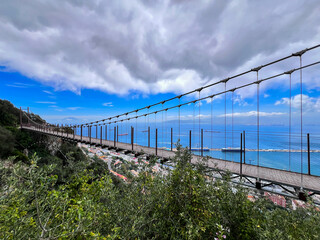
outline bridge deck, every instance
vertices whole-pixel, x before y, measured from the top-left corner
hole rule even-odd
[[[281,170],[271,168],[263,167],[258,167],[254,165],[242,164],[242,173],[243,175],[277,183],[299,188],[303,186],[303,189],[312,191],[316,192],[320,192],[320,177]],[[222,170],[227,170],[231,172],[231,173],[240,174],[240,163],[234,162],[218,159],[213,158],[209,158],[208,166],[212,168],[216,168]],[[80,141],[81,139],[80,135],[75,135],[73,139],[73,134],[59,133],[48,131],[44,131],[31,127],[23,126],[23,129],[44,133],[45,134],[68,138],[72,140]],[[137,145],[133,144],[133,151],[138,152],[144,151],[143,152],[149,155],[155,155],[156,153],[155,148]],[[175,152],[173,151],[161,149],[157,149],[157,156],[165,158],[171,158],[175,156]],[[116,147],[121,149],[128,150],[132,150],[132,145],[127,143],[116,142]],[[114,141],[106,140],[102,140],[102,145],[113,147],[114,145]],[[100,144],[100,139],[95,138],[91,138],[91,144]],[[192,163],[197,163],[200,157],[196,155],[192,155]],[[82,136],[82,141],[88,142],[90,141],[89,137]]]

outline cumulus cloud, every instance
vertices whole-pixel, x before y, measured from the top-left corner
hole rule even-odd
[[[140,1],[136,0],[121,2],[117,0],[103,1],[96,0],[86,1],[26,0],[23,5],[20,0],[3,0],[0,4],[0,65],[5,66],[7,70],[13,70],[60,90],[69,90],[80,93],[82,89],[96,89],[110,93],[121,95],[136,92],[151,94],[172,92],[178,94],[185,92],[258,65],[317,43],[320,36],[319,24],[320,20],[320,6],[317,0],[303,1],[296,0],[284,1],[273,0],[265,2],[251,0],[243,1],[192,1],[175,1],[171,0],[157,1]],[[313,79],[313,87],[320,86],[320,79]],[[239,94],[250,95],[253,91],[239,90]]]
[[[311,97],[307,95],[303,94],[299,94],[297,95],[296,95],[291,98],[291,104],[292,108],[299,109],[300,109],[302,102],[302,107],[303,111],[308,112],[312,112],[310,111],[316,112],[320,112],[320,97]],[[289,106],[290,104],[290,98],[283,98],[275,102],[275,105],[285,105]]]

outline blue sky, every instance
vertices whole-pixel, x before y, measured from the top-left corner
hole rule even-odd
[[[126,96],[118,96],[114,94],[108,94],[99,90],[85,89],[78,93],[66,90],[62,91],[57,91],[52,87],[42,84],[38,81],[29,78],[17,72],[0,71],[0,79],[1,99],[10,100],[16,107],[25,109],[29,106],[31,111],[44,117],[47,121],[58,122],[66,122],[70,123],[77,122],[86,122],[100,119],[119,114],[123,112],[130,111],[136,108],[144,107],[146,103],[157,102],[175,96],[175,94],[161,94],[145,96],[136,92]]]
[[[0,98],[9,100],[16,106],[30,109],[52,123],[77,123],[94,121],[145,106],[178,95],[250,69],[314,45],[319,44],[320,34],[320,7],[318,1],[269,1],[263,3],[251,0],[243,1],[240,5],[239,1],[159,1],[149,2],[136,0],[123,3],[116,1],[66,1],[62,3],[52,0],[45,2],[34,0],[22,5],[18,0],[5,0],[0,3]],[[289,83],[287,76],[261,84],[260,99],[261,124],[284,124],[288,123]],[[303,99],[305,124],[315,124],[320,114],[320,88],[319,65],[303,70]],[[256,87],[236,91],[234,97],[234,117],[237,124],[254,124],[256,107]],[[298,58],[293,58],[259,71],[261,79],[299,66]],[[299,73],[295,72],[292,76],[292,101],[293,123],[298,125],[300,100]],[[213,100],[215,122],[221,124],[224,120],[224,97]],[[256,79],[253,73],[228,82],[228,89]],[[200,109],[203,121],[209,121],[211,114],[211,102],[202,101]],[[303,65],[319,60],[320,48],[303,55]],[[183,107],[182,119],[189,121],[193,118],[193,106]],[[224,90],[222,85],[201,92],[201,97]],[[227,114],[229,122],[231,111],[231,92],[227,97]],[[181,103],[196,99],[197,95],[181,98]],[[168,112],[169,119],[174,120],[177,116],[177,110]],[[178,103],[176,99],[163,107],[168,107]]]
[[[136,93],[129,94],[125,96],[120,96],[113,94],[108,94],[99,90],[85,89],[78,93],[66,90],[62,91],[46,85],[15,72],[1,71],[0,76],[1,98],[11,101],[16,106],[25,109],[29,106],[31,111],[40,115],[49,122],[56,123],[81,123],[93,121],[120,114],[129,111],[176,96],[174,93],[147,95]],[[260,111],[262,112],[260,122],[266,125],[287,125],[288,121],[289,107],[284,101],[290,94],[288,88],[278,88],[279,84],[273,82],[273,87],[269,87],[260,93]],[[255,124],[256,120],[256,95],[250,96],[243,98],[235,92],[234,95],[234,120],[235,124]],[[200,107],[201,121],[208,123],[211,121],[211,106],[214,120],[215,123],[224,124],[224,95],[223,95],[212,102],[202,101]],[[307,120],[306,124],[316,124],[313,117],[317,115],[313,110],[319,110],[313,108],[310,104],[316,104],[319,98],[319,93],[316,89],[306,90],[306,86],[304,86],[304,92],[311,100],[303,106],[305,109],[304,115]],[[198,119],[199,109],[199,104],[193,104],[181,107],[181,121],[193,121],[194,118]],[[293,123],[299,125],[299,116],[300,98],[298,97],[300,90],[299,84],[297,82],[292,89],[292,96],[296,96],[296,104],[292,98],[292,104],[298,105],[292,109],[293,113]],[[232,102],[232,93],[227,93],[227,122],[231,124]],[[178,110],[174,109],[167,113],[167,120],[176,120],[178,115]],[[197,99],[197,96],[192,95],[181,98],[181,103],[188,102]],[[171,102],[164,104],[163,108],[171,107],[179,103],[177,99]],[[276,80],[280,82],[288,82],[288,77]],[[162,109],[161,105],[158,107],[154,107],[149,111],[154,111]],[[162,114],[157,114],[158,122],[162,118]],[[150,117],[150,121],[155,121],[154,115]],[[146,109],[139,114],[147,113]],[[298,71],[297,74],[292,76],[298,77]],[[202,93],[201,97],[206,96]]]

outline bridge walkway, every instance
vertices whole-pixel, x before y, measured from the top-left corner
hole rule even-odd
[[[293,187],[297,189],[303,188],[305,190],[311,191],[315,193],[320,193],[320,177],[312,175],[303,174],[265,167],[258,167],[254,165],[242,164],[242,176],[245,176]],[[84,142],[99,145],[110,147],[116,147],[120,149],[137,152],[143,152],[148,155],[156,155],[160,157],[169,159],[175,157],[175,153],[176,152],[159,148],[157,149],[140,145],[116,142],[116,146],[114,146],[114,141],[106,140],[98,138],[91,138],[91,143],[89,137],[83,136],[81,141],[81,137],[82,136],[58,132],[40,130],[40,129],[30,126],[24,126],[21,128],[28,130],[50,135],[66,138],[80,142]],[[241,174],[240,170],[241,164],[237,162],[233,162],[209,157],[208,166],[211,168],[218,169],[240,175]],[[192,155],[191,163],[197,163],[200,157],[197,155]]]

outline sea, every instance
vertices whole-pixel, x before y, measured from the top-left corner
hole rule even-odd
[[[208,156],[229,161],[240,162],[240,152],[221,151],[222,148],[240,148],[241,144],[241,133],[242,135],[242,148],[246,149],[245,160],[246,164],[256,165],[307,174],[310,168],[310,174],[320,176],[320,125],[314,125],[303,126],[302,131],[300,126],[291,126],[291,132],[288,126],[280,125],[265,125],[259,126],[259,131],[256,125],[217,125],[213,126],[207,123],[198,124],[193,122],[186,122],[178,124],[178,122],[162,122],[154,123],[132,122],[130,123],[112,124],[108,125],[107,136],[107,140],[114,140],[114,127],[118,127],[118,141],[127,143],[131,143],[131,126],[134,127],[134,143],[139,145],[148,146],[148,125],[150,128],[150,146],[155,148],[156,140],[156,128],[157,130],[157,140],[158,148],[171,149],[171,128],[172,130],[172,136],[173,148],[176,148],[176,143],[179,141],[182,147],[189,147],[190,141],[190,130],[191,132],[191,148],[196,150],[201,148],[201,141],[203,141],[203,148],[207,150],[203,152],[203,156]],[[92,137],[96,137],[100,138],[100,128],[96,131],[95,126],[92,129]],[[102,136],[104,140],[106,137],[106,132],[103,126]],[[83,136],[88,136],[87,127],[83,131]],[[309,140],[310,158],[308,155],[308,142]],[[193,151],[193,154],[200,154],[200,151]]]

